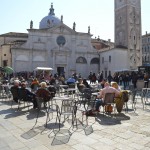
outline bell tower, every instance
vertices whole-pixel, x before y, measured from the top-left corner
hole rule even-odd
[[[115,41],[115,47],[118,48],[124,48],[128,50],[128,60],[130,68],[131,69],[137,69],[137,67],[142,65],[142,45],[141,24],[141,0],[115,0]]]

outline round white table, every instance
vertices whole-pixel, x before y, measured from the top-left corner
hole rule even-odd
[[[52,98],[54,99],[52,100],[56,100],[54,101],[59,100],[63,100],[70,99],[70,97],[66,96],[57,96]]]

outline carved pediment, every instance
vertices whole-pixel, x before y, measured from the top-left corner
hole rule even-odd
[[[49,29],[48,28],[48,32],[52,32],[62,34],[74,34],[77,32],[75,31],[66,25],[62,23],[62,24]]]

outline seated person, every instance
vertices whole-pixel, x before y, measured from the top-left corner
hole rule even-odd
[[[74,77],[70,77],[66,82],[67,82],[67,85],[72,84],[74,84],[76,81]]]
[[[37,97],[42,97],[46,103],[47,102],[50,101],[51,97],[52,98],[51,94],[47,88],[47,86],[46,82],[41,82],[40,85],[41,87],[37,90],[35,94],[36,94]]]
[[[85,86],[87,88],[91,88],[86,79],[83,79],[83,82],[82,82]]]
[[[120,91],[120,94],[116,97],[114,101],[115,101],[116,105],[116,108],[119,113],[122,111],[124,103],[123,96],[122,98],[123,94],[123,93],[127,92],[127,96],[128,94],[129,93],[125,90],[121,91],[121,90],[118,85],[117,82],[111,82],[112,87],[113,87],[119,91]]]
[[[19,92],[20,86],[19,88],[20,82],[19,80],[14,80],[14,84],[10,89],[11,92],[13,96],[13,100],[17,103],[18,103],[19,96]]]
[[[31,83],[31,88],[33,93],[34,92],[38,89],[39,83],[38,79],[36,78],[35,77]]]
[[[119,91],[121,91],[121,90],[117,82],[111,82],[111,86]]]
[[[26,83],[24,82],[22,82],[21,85],[21,87],[19,91],[19,98],[20,98],[24,101],[29,101],[33,103],[33,107],[34,109],[38,107],[37,106],[36,95],[28,90],[26,87]]]
[[[80,78],[78,80],[77,86],[78,90],[82,93],[84,88],[87,87],[83,84],[83,80],[84,79]]]
[[[105,83],[108,81],[106,79],[102,79],[101,83],[100,83],[103,90]]]
[[[108,82],[107,81],[104,85],[104,88],[100,91],[100,95],[97,96],[98,99],[96,103],[96,109],[95,107],[96,111],[100,112],[99,111],[99,107],[102,106],[100,105],[105,106],[104,97],[105,99],[105,94],[108,93],[114,93],[115,94],[115,98],[116,97],[121,93],[113,87],[112,88]]]
[[[53,77],[51,77],[51,79],[49,83],[51,84],[49,85],[55,85],[56,83],[56,79]]]
[[[55,97],[56,92],[56,88],[54,86],[50,85],[49,86],[48,88],[47,88],[49,92],[50,92],[52,97]]]

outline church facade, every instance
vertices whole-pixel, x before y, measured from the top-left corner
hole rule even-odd
[[[31,72],[37,67],[50,67],[54,69],[52,73],[57,73],[60,75],[65,73],[65,76],[68,77],[75,73],[80,73],[82,77],[87,78],[90,72],[96,73],[103,72],[105,78],[107,78],[108,74],[113,74],[119,71],[133,71],[138,69],[138,66],[142,66],[142,49],[141,20],[141,0],[114,0],[115,9],[115,45],[114,49],[109,43],[106,48],[99,50],[95,48],[99,46],[92,46],[92,35],[90,32],[90,26],[87,30],[87,33],[77,32],[75,21],[72,28],[63,23],[63,16],[60,17],[60,19],[56,17],[54,12],[53,3],[51,6],[49,14],[40,21],[39,29],[33,29],[33,22],[30,23],[30,28],[27,35],[24,35],[27,42],[20,42],[19,44],[15,44],[11,46],[11,59],[11,65],[15,72],[27,71]],[[0,35],[0,41],[2,41]]]
[[[76,32],[76,26],[74,22],[72,29],[63,23],[63,15],[60,19],[55,16],[53,5],[51,5],[50,11],[48,15],[41,20],[39,27],[39,29],[33,29],[33,22],[31,22],[30,29],[28,29],[28,38],[26,42],[20,46],[12,47],[12,66],[16,72],[23,71],[33,71],[37,67],[49,67],[54,68],[53,73],[63,74],[64,72],[67,77],[76,72],[81,74],[81,76],[86,77],[88,76],[89,72],[93,72],[97,73],[99,64],[99,58],[96,51],[93,47],[91,43],[91,39],[90,28],[88,28],[87,33]]]

